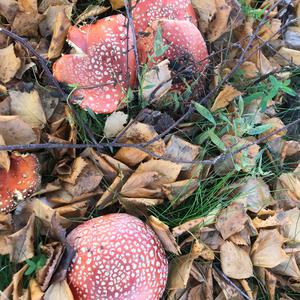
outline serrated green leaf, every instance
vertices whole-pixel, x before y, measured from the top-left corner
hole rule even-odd
[[[194,102],[195,107],[198,113],[202,115],[202,116],[213,124],[216,125],[216,122],[213,116],[209,110],[202,105],[196,102]]]
[[[248,129],[247,132],[248,135],[257,135],[262,133],[272,128],[272,124],[263,124],[265,125],[256,126],[258,127]]]

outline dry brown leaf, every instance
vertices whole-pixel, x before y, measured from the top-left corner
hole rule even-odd
[[[29,12],[37,12],[37,0],[18,0],[18,3],[20,11]]]
[[[86,166],[88,165],[88,162],[84,159],[81,157],[77,157],[73,162],[71,170],[71,173],[67,175],[60,175],[59,178],[63,181],[71,184],[75,184],[78,177]]]
[[[186,288],[187,283],[190,275],[190,273],[194,259],[198,258],[201,252],[201,248],[200,244],[197,240],[193,245],[190,253],[186,255],[176,257],[171,261],[169,269],[168,283],[167,284],[169,290],[174,290],[184,288]]]
[[[28,289],[30,297],[30,300],[42,300],[43,298],[44,293],[41,290],[39,285],[36,280],[32,278],[31,280],[30,278]]]
[[[265,133],[259,135],[259,138],[262,138],[282,128],[284,128],[285,125],[284,124],[279,118],[275,117],[263,121],[262,124],[270,124],[272,127],[268,130],[264,132]],[[269,141],[269,142],[279,138],[283,136],[287,133],[287,129],[284,129],[268,138],[267,139],[265,142]]]
[[[124,7],[124,0],[110,0],[111,5],[114,10],[120,9],[120,8]]]
[[[119,201],[125,208],[129,208],[132,206],[138,206],[144,207],[155,206],[163,203],[163,199],[160,199],[138,198],[120,197]]]
[[[34,132],[31,127],[26,123],[18,116],[0,116],[0,134],[4,139],[6,144],[8,145],[29,144],[35,142],[36,142],[37,138]]]
[[[288,255],[288,256],[285,261],[281,262],[280,264],[273,268],[272,269],[273,272],[277,274],[281,274],[282,275],[291,277],[294,279],[299,280],[300,278],[300,271],[296,261],[294,255]]]
[[[248,253],[244,250],[231,242],[225,241],[221,247],[220,257],[221,261],[222,271],[223,269],[224,274],[231,278],[238,279],[245,279],[253,276],[253,268],[251,260]]]
[[[223,90],[219,93],[214,102],[213,106],[211,107],[211,111],[213,112],[217,110],[225,107],[237,97],[242,95],[242,93],[230,85],[229,86],[228,84],[224,86]]]
[[[244,229],[246,221],[247,221],[247,217],[245,208],[243,204],[233,202],[226,208],[222,210],[220,214],[217,218],[215,226],[216,226],[216,228],[221,234],[224,240],[228,239],[228,238],[234,234],[239,232]]]
[[[295,156],[295,160],[298,161],[300,161],[300,142],[291,140],[289,141],[284,141],[284,144],[281,150],[281,157],[283,162],[286,158],[293,157]]]
[[[123,130],[126,130],[123,136],[119,140],[120,143],[128,143],[130,144],[145,143],[157,137],[157,133],[152,126],[138,122],[131,123]],[[120,161],[131,167],[135,166],[149,156],[149,155],[141,150],[133,148],[122,148],[116,153],[115,158]],[[147,150],[152,152],[162,157],[165,153],[165,145],[164,140],[160,139],[152,143],[146,147]]]
[[[25,227],[11,235],[4,237],[4,243],[6,244],[0,245],[0,253],[3,255],[8,253],[10,257],[10,261],[18,263],[24,262],[25,260],[29,259],[34,256],[34,225],[35,217],[33,214],[29,219]]]
[[[274,229],[272,230],[260,230],[259,234],[252,248],[251,253],[251,258],[254,266],[269,268],[273,268],[286,260],[288,256],[286,254],[282,248],[282,244],[283,244],[285,240],[283,236],[279,234],[278,230]]]
[[[48,52],[48,58],[51,59],[58,58],[61,54],[67,35],[68,30],[71,25],[71,23],[69,19],[66,14],[65,10],[61,11],[59,11],[56,17],[56,18],[53,29],[53,33],[50,45]]]
[[[0,0],[0,15],[4,16],[9,23],[12,23],[15,16],[18,10],[18,4],[16,0]]]
[[[39,36],[38,29],[39,23],[42,19],[43,17],[37,13],[35,12],[26,13],[24,12],[18,12],[14,19],[12,26],[12,30],[17,34],[21,36],[36,38]]]
[[[215,0],[191,0],[192,4],[194,8],[198,13],[199,17],[199,25],[201,33],[205,33],[209,30],[209,25],[213,19],[217,11]]]
[[[180,248],[177,243],[175,239],[175,238],[170,231],[168,226],[162,222],[157,218],[153,216],[151,216],[147,219],[149,224],[157,235],[162,243],[166,251],[179,255],[181,253]]]
[[[159,175],[159,177],[151,183],[148,187],[153,189],[160,188],[164,184],[175,182],[181,170],[181,166],[175,163],[169,161],[159,160],[150,160],[150,161],[143,163],[142,162],[136,170],[135,174],[139,174],[147,172],[157,172]]]
[[[269,187],[264,181],[261,177],[248,177],[240,185],[237,190],[238,198],[234,199],[234,202],[243,203],[247,209],[252,212],[257,213],[262,209],[274,203]]]
[[[279,56],[278,54],[276,57],[276,59],[280,65],[284,66],[290,63],[289,62],[289,61],[297,65],[300,65],[300,51],[298,50],[290,49],[285,47],[281,47],[278,51]],[[285,59],[281,58],[282,55]]]
[[[188,180],[177,181],[173,183],[163,185],[162,190],[169,201],[170,201],[171,205],[175,207],[179,205],[196,191],[199,186],[199,182],[198,179],[186,179]]]
[[[285,212],[287,218],[287,222],[284,225],[282,229],[283,231],[283,236],[287,238],[289,244],[293,244],[298,243],[300,242],[300,212],[299,208],[296,207],[292,209]]]
[[[59,208],[55,208],[55,211],[59,213],[62,216],[66,218],[83,218],[85,215],[90,204],[90,201],[88,200],[85,200],[81,201],[58,207]]]
[[[89,18],[93,18],[97,17],[102,14],[109,10],[110,8],[105,6],[95,5],[89,5],[77,18],[75,23],[76,27],[79,23],[83,22]]]
[[[228,30],[228,22],[231,10],[231,7],[227,4],[225,0],[215,0],[216,6],[216,11],[214,20],[210,23],[208,35],[208,38],[209,42],[213,42],[217,40],[220,36]]]
[[[48,287],[51,279],[62,257],[64,248],[62,244],[58,242],[53,242],[51,243],[46,245],[42,245],[41,248],[42,252],[47,255],[47,260],[44,266],[37,271],[36,278],[42,292],[43,291],[44,292]]]
[[[229,240],[236,244],[236,245],[241,246],[249,246],[251,242],[250,239],[250,235],[247,229],[248,228],[244,228],[243,230],[237,233],[230,236]]]
[[[7,151],[0,151],[0,169],[3,168],[8,172],[10,167],[10,159]],[[0,137],[0,146],[6,145],[5,144],[5,142],[1,134]]]
[[[13,215],[9,214],[0,213],[0,233],[2,234],[8,232],[6,233],[10,233],[11,232],[13,223],[12,216]]]
[[[11,99],[11,110],[12,114],[17,115],[20,117],[28,124],[33,128],[43,128],[47,121],[40,99],[38,92],[35,89],[28,93],[26,92],[14,91],[10,90],[9,95]]]
[[[241,75],[247,79],[251,79],[255,78],[259,74],[259,70],[258,69],[254,63],[250,61],[245,61],[247,62],[242,63],[240,67],[240,70],[242,70],[243,74]]]
[[[118,111],[114,112],[106,119],[103,132],[106,137],[109,138],[115,137],[124,129],[126,122],[127,124],[128,115],[121,111]]]
[[[4,83],[6,83],[10,81],[15,75],[21,66],[21,60],[15,55],[14,46],[15,45],[11,44],[5,48],[1,49],[0,50],[0,80]]]
[[[199,242],[199,257],[201,257],[205,260],[209,261],[213,261],[215,259],[215,255],[213,250],[209,248],[210,247],[205,244],[201,242]]]
[[[172,85],[171,75],[171,71],[169,68],[170,61],[167,59],[159,63],[150,70],[145,73],[142,79],[142,95],[145,100],[152,102],[157,100],[163,96],[171,89]]]
[[[201,147],[197,145],[194,145],[180,138],[173,134],[167,144],[165,155],[165,157],[175,159],[181,161],[179,160],[188,161],[192,161],[196,159],[199,154],[201,150]],[[189,163],[179,163],[182,167],[182,171],[186,170],[190,170],[192,165]]]
[[[262,26],[259,31],[258,34],[263,41],[270,41],[278,39],[279,35],[280,35],[281,21],[280,19],[272,18],[270,21]]]
[[[243,288],[247,294],[250,299],[253,300],[255,299],[253,295],[253,293],[251,289],[247,280],[243,279],[238,281],[241,283],[241,284]]]
[[[283,225],[287,223],[287,217],[286,212],[280,211],[279,212],[272,216],[270,216],[266,219],[262,219],[257,216],[252,221],[256,229],[278,227]]]
[[[54,300],[52,299],[59,300],[74,300],[74,298],[71,291],[69,286],[66,280],[63,280],[63,281],[52,283],[44,295],[44,300]]]
[[[257,51],[256,58],[256,64],[258,68],[260,71],[261,75],[263,75],[271,73],[274,69],[274,68],[271,63],[269,59],[261,52],[263,51]]]

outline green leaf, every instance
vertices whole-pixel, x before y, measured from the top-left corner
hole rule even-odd
[[[163,42],[161,27],[159,25],[156,32],[153,48],[154,50],[154,54],[157,58],[158,57],[164,54],[167,50],[169,46],[168,45],[164,45]]]
[[[261,91],[254,93],[251,94],[251,95],[244,97],[244,103],[247,104],[251,103],[254,100],[261,98],[265,95],[265,93]]]
[[[37,267],[36,263],[32,260],[26,260],[27,265],[29,266],[25,273],[26,277],[28,275],[30,275],[35,272],[35,271],[37,268]]]
[[[195,138],[195,142],[199,145],[200,145],[205,141],[207,140],[209,136],[209,131],[211,130],[208,130],[199,135]]]
[[[226,151],[226,149],[225,145],[221,139],[217,136],[213,130],[210,130],[208,134],[211,140],[220,150],[225,151]]]
[[[195,102],[194,103],[195,107],[198,113],[200,114],[209,121],[213,124],[216,125],[216,122],[213,116],[209,110],[200,104]]]
[[[247,134],[251,135],[255,135],[260,134],[270,129],[271,127],[272,129],[272,124],[263,124],[265,125],[261,125],[254,128],[251,128],[247,130]]]

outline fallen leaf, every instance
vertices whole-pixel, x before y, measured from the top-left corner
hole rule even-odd
[[[191,196],[198,188],[199,187],[199,183],[198,179],[188,179],[186,180],[178,181],[168,184],[164,184],[162,188],[162,190],[165,195],[168,199],[173,207],[175,207],[179,205],[185,200]]]
[[[21,60],[15,55],[14,46],[15,45],[11,44],[5,48],[1,49],[0,50],[0,80],[4,83],[6,83],[10,81],[15,75],[21,66]]]
[[[18,4],[16,0],[0,0],[0,15],[4,16],[9,23],[12,23],[14,18],[17,13],[18,9]]]
[[[41,21],[42,17],[42,16],[37,13],[33,12],[28,13],[22,12],[18,12],[15,17],[12,26],[12,31],[21,36],[36,38],[39,36],[38,29],[39,22]]]
[[[243,73],[242,76],[247,79],[251,79],[256,78],[259,73],[259,71],[255,64],[254,63],[250,61],[245,61],[247,62],[242,63],[240,67],[240,69]]]
[[[120,8],[124,7],[124,0],[110,0],[111,5],[114,10],[120,9]]]
[[[220,36],[228,30],[228,22],[231,10],[231,6],[227,5],[225,0],[215,0],[216,6],[216,11],[214,20],[210,23],[208,35],[208,38],[209,42],[213,42],[217,40]]]
[[[172,85],[171,75],[171,71],[169,68],[170,61],[167,59],[159,63],[150,70],[145,73],[142,78],[142,95],[145,100],[151,103],[156,101],[167,93],[171,89]]]
[[[248,296],[251,300],[254,299],[253,293],[251,289],[247,280],[243,279],[238,281],[241,283],[241,284],[243,288],[244,289]]]
[[[192,4],[194,8],[198,13],[199,17],[199,25],[201,33],[205,33],[209,30],[209,26],[215,15],[217,11],[215,0],[191,0]]]
[[[46,123],[46,117],[37,91],[33,89],[30,93],[25,92],[15,91],[9,90],[9,95],[11,99],[11,110],[12,114],[17,115],[20,117],[28,124],[33,128],[43,128]]]
[[[269,271],[265,269],[264,268],[265,272],[265,283],[268,290],[269,295],[270,299],[271,300],[275,300],[275,295],[277,286],[276,285],[277,281],[275,276]]]
[[[172,135],[170,139],[167,144],[166,148],[165,157],[174,159],[180,161],[180,160],[185,161],[191,161],[195,160],[200,153],[201,151],[201,147],[197,145],[194,145],[190,143],[175,135]],[[191,169],[191,164],[189,163],[180,163],[181,167],[182,167],[182,171]]]
[[[61,54],[67,35],[68,30],[71,25],[71,23],[64,9],[63,11],[59,11],[56,17],[55,23],[54,24],[52,37],[50,45],[48,52],[48,59],[51,59],[58,58]]]
[[[293,244],[298,243],[300,242],[300,211],[298,207],[293,208],[293,209],[285,211],[286,217],[287,217],[287,221],[283,226],[282,228],[283,236],[287,238],[289,244]]]
[[[289,64],[289,61],[297,65],[300,65],[300,51],[298,50],[290,49],[285,47],[281,47],[278,51],[278,56],[277,54],[276,59],[280,65],[284,66]],[[284,59],[280,56],[282,56],[286,59]]]
[[[151,216],[147,219],[149,224],[157,235],[162,243],[166,251],[179,255],[181,253],[180,248],[177,243],[168,226],[162,222],[157,218],[153,216]]]
[[[250,235],[246,227],[244,229],[239,232],[234,234],[230,236],[229,240],[233,242],[235,244],[239,246],[249,246],[251,243],[250,239]]]
[[[71,169],[71,173],[67,175],[60,175],[59,178],[63,181],[74,185],[75,184],[78,177],[84,169],[88,164],[88,162],[84,159],[81,157],[77,157],[73,162]]]
[[[244,229],[247,218],[246,211],[243,205],[243,204],[232,202],[227,208],[223,209],[218,217],[217,216],[216,225],[215,223],[216,228],[221,234],[224,240],[228,239],[228,238],[234,234],[239,232]]]
[[[288,256],[285,261],[281,262],[280,264],[273,268],[272,269],[273,272],[277,274],[281,274],[282,275],[291,277],[294,279],[299,280],[300,278],[300,271],[296,261],[294,255],[288,255]]]
[[[37,0],[18,0],[19,9],[22,11],[27,12],[37,12],[38,7],[37,6]]]
[[[211,106],[211,111],[213,112],[217,110],[225,107],[237,97],[242,95],[242,93],[233,87],[227,84],[227,85],[224,86],[223,90],[219,93],[214,102],[212,108]]]
[[[29,219],[25,227],[11,235],[4,237],[4,243],[6,244],[0,245],[0,252],[2,255],[9,254],[11,263],[12,262],[20,263],[34,256],[34,225],[35,217],[33,214]]]
[[[90,205],[90,201],[88,200],[82,200],[84,201],[80,201],[62,206],[55,208],[55,211],[59,213],[62,216],[66,218],[83,218],[85,215]],[[90,197],[96,196],[93,194]]]
[[[36,280],[32,278],[31,280],[30,278],[28,289],[30,297],[30,300],[42,300],[43,298],[44,293],[41,290],[39,285]]]
[[[252,220],[254,225],[256,229],[267,228],[272,228],[281,226],[287,223],[287,217],[286,212],[281,211],[272,216],[270,216],[266,219],[261,219],[258,217],[256,217]]]
[[[75,25],[77,25],[82,22],[90,18],[94,18],[99,16],[99,15],[103,14],[110,9],[110,7],[97,5],[89,5],[76,19]]]
[[[270,124],[272,127],[270,129],[259,135],[259,138],[262,138],[267,136],[280,129],[285,127],[284,123],[278,118],[276,117],[265,120],[265,121],[262,122],[262,124]],[[287,129],[283,129],[277,133],[267,138],[267,140],[263,142],[269,141],[269,142],[279,138],[283,136],[287,133]]]
[[[56,282],[50,285],[50,287],[49,287],[44,295],[44,300],[54,300],[52,299],[59,300],[74,300],[74,298],[70,289],[69,285],[68,285],[66,280],[61,281],[57,282]]]
[[[281,24],[281,20],[280,19],[272,18],[267,24],[263,24],[260,29],[259,28],[258,34],[263,41],[267,41],[270,42],[270,41],[278,39],[278,38],[280,35]]]
[[[221,249],[220,255],[222,270],[224,274],[231,278],[238,279],[244,279],[253,276],[253,268],[251,260],[248,253],[244,250],[231,242],[226,241],[222,244]]]
[[[0,168],[4,168],[8,173],[10,166],[10,159],[7,151],[0,151]],[[0,136],[0,146],[5,145],[5,142],[1,134]]]
[[[34,132],[31,127],[31,126],[26,123],[18,116],[0,116],[0,134],[4,139],[6,144],[8,145],[29,144],[35,142],[36,142],[37,138]]]
[[[128,115],[121,111],[116,111],[109,115],[105,123],[103,132],[106,137],[109,138],[116,137],[124,128],[127,122],[128,116]]]
[[[285,240],[283,236],[279,234],[278,230],[275,229],[271,230],[260,230],[259,234],[252,248],[251,253],[251,258],[254,266],[269,268],[275,267],[286,260],[288,257],[282,248],[282,244],[283,244]]]
[[[129,208],[132,206],[136,206],[149,207],[158,205],[163,203],[163,199],[158,199],[150,198],[152,199],[146,198],[134,198],[124,197],[120,197],[119,201],[124,207]]]

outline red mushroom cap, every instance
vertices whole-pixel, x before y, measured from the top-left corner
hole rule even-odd
[[[135,5],[132,13],[135,30],[137,33],[145,31],[148,26],[154,21],[164,18],[167,19],[188,20],[197,26],[197,20],[195,12],[193,8],[190,0],[139,0],[139,2]]]
[[[75,251],[75,255],[68,270],[67,278],[75,300],[88,299],[135,300],[158,300],[162,295],[166,284],[168,269],[168,265],[163,247],[155,234],[150,227],[137,218],[126,214],[121,213],[119,214],[111,214],[92,219],[80,225],[71,232],[67,238],[71,246],[73,246]]]
[[[147,64],[149,68],[165,59],[169,59],[171,67],[176,66],[171,69],[176,74],[177,70],[184,69],[189,70],[188,77],[198,78],[203,75],[204,72],[208,63],[207,56],[208,58],[208,51],[204,40],[200,32],[196,26],[189,21],[181,20],[174,20],[162,19],[152,23],[152,25],[147,28],[144,35],[138,38],[137,42],[140,64]],[[155,57],[154,46],[155,38],[159,27],[162,35],[162,41],[163,45],[168,45],[168,49],[159,57]],[[181,87],[182,85],[173,86],[173,90]],[[148,59],[150,55],[152,59]]]
[[[79,28],[74,26],[69,29],[68,36],[68,41],[75,49],[77,53],[64,55],[56,61],[53,67],[53,72],[56,79],[69,84],[77,84],[83,88],[75,91],[74,95],[83,98],[79,105],[83,108],[89,108],[97,113],[110,113],[116,110],[121,101],[125,96],[128,88],[127,75],[127,39],[126,18],[121,15],[116,15],[99,20],[97,23],[83,26]],[[133,85],[135,80],[135,65],[134,52],[130,50],[128,54],[128,71],[130,78],[130,84]],[[132,49],[132,35],[129,31],[129,48]]]
[[[19,202],[32,195],[36,190],[40,183],[39,166],[38,160],[36,156],[32,154],[20,154],[16,152],[12,152],[10,159],[10,168],[8,172],[4,169],[0,168],[0,212],[7,213],[11,211],[16,207]]]

